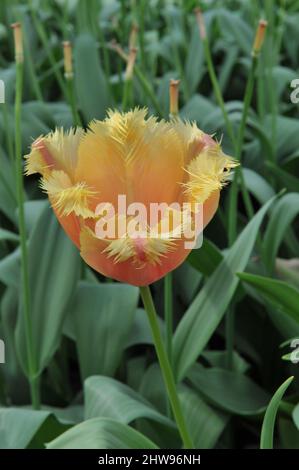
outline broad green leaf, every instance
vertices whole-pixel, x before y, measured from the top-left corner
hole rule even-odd
[[[208,361],[211,366],[219,368],[227,368],[227,355],[226,351],[212,350],[207,350],[202,352],[202,356]],[[249,364],[237,351],[233,351],[233,367],[232,367],[234,371],[244,373],[250,368]]]
[[[102,119],[105,115],[106,110],[109,106],[109,91],[107,87],[107,82],[100,63],[96,40],[93,36],[88,33],[83,33],[77,37],[74,48],[75,76],[75,83],[79,106],[87,123],[93,119]],[[88,87],[86,83],[86,77],[88,77]]]
[[[179,391],[179,395],[182,405],[183,412],[185,417],[187,426],[189,430],[192,440],[196,448],[201,449],[209,449],[214,447],[225,428],[228,422],[228,415],[214,409],[205,403],[198,393],[187,387],[183,386]]]
[[[172,428],[174,427],[174,423],[159,412],[139,394],[126,385],[109,377],[99,376],[92,376],[87,379],[84,385],[85,407],[85,419],[89,419],[97,417],[110,418],[122,423],[128,424],[139,418],[145,418],[156,421]]]
[[[289,191],[295,192],[298,190],[299,184],[299,178],[282,169],[281,167],[271,162],[266,162],[267,167],[274,176],[275,176],[282,187],[286,187]]]
[[[153,340],[152,335],[147,316],[144,309],[138,308],[135,313],[134,320],[132,327],[130,330],[127,342],[126,347],[131,347],[140,344],[153,344]],[[159,316],[159,320],[161,329],[164,328],[164,325],[161,318]]]
[[[8,230],[2,229],[0,227],[0,241],[5,241],[18,242],[19,240],[19,236],[15,233]]]
[[[276,194],[270,184],[260,175],[254,171],[248,168],[243,168],[242,170],[246,186],[248,189],[255,197],[261,204],[264,204]]]
[[[249,56],[251,52],[253,37],[253,33],[247,22],[244,21],[237,12],[232,12],[227,9],[222,8],[218,10],[218,18],[220,25],[221,30],[225,33],[225,36],[229,36],[242,50],[245,54],[245,55]]]
[[[299,449],[299,431],[291,420],[283,418],[280,418],[278,423],[279,431],[279,435],[281,443],[283,449]]]
[[[20,248],[18,247],[11,253],[0,260],[0,281],[7,286],[11,286],[17,289],[19,288],[20,270]]]
[[[299,258],[288,259],[276,258],[275,264],[275,268],[276,272],[281,280],[285,281],[292,285],[296,288],[299,289]]]
[[[298,119],[296,119],[284,116],[278,115],[276,118],[276,125],[277,131],[276,148],[277,154],[280,159],[284,156],[290,155],[293,151],[298,150],[299,142],[299,126]],[[265,122],[265,127],[266,131],[271,132],[272,120],[272,115],[267,115]]]
[[[11,163],[8,159],[0,148],[0,209],[12,223],[16,224],[16,219],[15,210],[17,206],[17,202],[16,195],[14,188],[15,186],[13,169]]]
[[[294,219],[298,215],[299,209],[299,193],[288,193],[279,199],[273,208],[266,231],[265,232],[263,243],[263,256],[265,263],[270,271],[273,271],[275,259],[280,245],[286,232],[286,231]]]
[[[204,348],[220,322],[236,290],[239,281],[235,273],[245,269],[254,246],[255,240],[264,216],[272,203],[274,199],[270,199],[258,212],[245,228],[209,279],[189,307],[179,324],[175,333],[174,340],[174,357],[175,371],[178,378],[182,379]]]
[[[240,279],[254,287],[264,298],[272,303],[288,315],[297,322],[299,323],[299,290],[287,283],[282,281],[262,276],[253,275],[248,273],[237,273]]]
[[[185,64],[185,68],[186,80],[192,94],[195,91],[198,85],[201,80],[205,70],[204,64],[204,60],[203,45],[201,40],[200,40],[198,27],[197,23],[194,18],[191,33],[190,44],[187,51],[188,51]]]
[[[30,316],[31,314],[33,346],[36,359],[35,372],[40,373],[49,362],[60,343],[62,328],[68,306],[74,292],[79,275],[80,259],[76,248],[66,236],[60,227],[50,208],[46,207],[34,229],[30,238],[28,250],[29,270],[31,301]],[[19,316],[16,331],[16,343],[19,359],[25,372],[28,371],[28,361],[25,334],[22,297],[20,292],[20,305]]]
[[[44,425],[47,426],[47,421],[52,418],[51,414],[47,411],[40,410],[38,411],[22,408],[11,407],[9,408],[0,408],[0,449],[23,449],[29,446],[31,442]],[[50,436],[53,438],[55,434]],[[59,427],[58,422],[57,425]]]
[[[92,375],[100,374],[107,375],[113,375],[119,365],[123,351],[126,348],[130,332],[133,324],[138,298],[138,288],[123,284],[113,283],[97,284],[85,282],[80,282],[75,293],[70,310],[73,321],[82,379]]]
[[[200,126],[204,116],[208,115],[216,109],[215,105],[209,100],[203,96],[196,93],[185,105],[180,112],[180,116],[187,119],[191,120],[195,120]]]
[[[223,256],[220,250],[210,241],[204,238],[202,246],[198,249],[192,250],[188,258],[188,260],[193,267],[202,273],[206,276],[211,275],[223,259]]]
[[[42,213],[45,209],[45,207],[49,206],[48,200],[44,199],[40,199],[38,200],[34,200],[26,201],[24,205],[25,219],[27,231],[29,233],[32,231],[39,219]]]
[[[216,405],[222,409],[237,415],[259,415],[266,407],[269,400],[269,395],[249,378],[241,373],[218,368],[205,368],[197,363],[191,370],[188,376],[195,388],[201,392],[208,401]]]
[[[276,417],[282,397],[292,381],[294,377],[290,377],[279,387],[273,396],[266,410],[262,426],[260,444],[260,449],[273,449],[274,428],[275,424]]]
[[[294,423],[298,430],[299,430],[299,403],[294,407],[292,415]]]
[[[107,418],[94,418],[77,425],[70,429],[54,440],[48,443],[46,447],[49,449],[156,449],[157,447],[154,443],[140,433],[129,426]]]
[[[139,391],[141,395],[154,405],[161,413],[166,414],[167,408],[167,396],[163,379],[160,367],[158,363],[152,363],[147,369],[143,376]]]

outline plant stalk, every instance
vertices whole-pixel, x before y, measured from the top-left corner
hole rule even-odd
[[[150,325],[154,341],[156,351],[170,402],[172,407],[173,412],[185,449],[193,449],[193,444],[187,428],[184,416],[182,412],[181,406],[177,392],[176,386],[171,368],[163,342],[157,318],[157,315],[149,286],[141,287],[140,288],[141,295]]]

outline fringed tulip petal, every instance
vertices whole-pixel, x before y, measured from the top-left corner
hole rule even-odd
[[[90,202],[95,196],[95,192],[88,188],[85,182],[80,182],[73,184],[72,183],[68,175],[63,171],[53,170],[49,176],[43,178],[41,184],[42,189],[47,193],[52,202],[53,207],[54,207],[59,215],[67,216],[73,213],[78,216],[82,216],[83,218],[96,217],[93,211],[89,209]]]

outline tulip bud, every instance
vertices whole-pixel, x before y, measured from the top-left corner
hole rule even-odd
[[[72,57],[72,46],[70,42],[71,41],[64,41],[63,43],[64,57],[64,74],[66,79],[70,79],[73,78],[73,74]]]
[[[195,12],[197,22],[201,39],[204,40],[205,40],[207,36],[206,33],[206,29],[205,24],[204,17],[200,8],[195,8],[194,12]]]
[[[174,117],[178,115],[178,107],[179,89],[179,85],[180,81],[178,80],[172,80],[174,79],[170,80],[170,85],[169,89],[170,97],[170,113],[172,117]]]
[[[267,24],[268,24],[266,20],[260,20],[259,23],[256,33],[252,51],[253,56],[256,57],[258,56],[262,47],[264,41]]]
[[[21,23],[17,22],[11,25],[14,35],[15,56],[15,60],[17,64],[19,63],[23,63],[24,59],[23,49],[22,32],[22,28]]]

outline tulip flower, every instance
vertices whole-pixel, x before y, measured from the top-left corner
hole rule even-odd
[[[220,191],[227,180],[228,174],[236,162],[222,152],[220,145],[210,136],[201,131],[195,124],[175,119],[168,121],[159,121],[154,117],[147,117],[146,109],[135,109],[126,113],[110,111],[104,121],[92,121],[86,131],[80,128],[66,132],[58,129],[46,136],[38,138],[32,145],[30,154],[26,156],[26,174],[41,173],[41,186],[48,196],[54,211],[64,230],[79,249],[82,257],[88,265],[105,276],[139,286],[149,285],[180,265],[186,258],[191,248],[186,245],[182,219],[183,209],[168,210],[152,223],[146,220],[138,236],[133,236],[132,226],[140,230],[142,224],[136,215],[118,211],[119,196],[125,197],[127,204],[137,203],[150,212],[153,204],[165,203],[168,207],[175,203],[181,207],[188,202],[192,208],[188,219],[194,227],[196,215],[195,205],[200,204],[202,208],[202,225],[199,232],[209,223],[218,208]],[[117,231],[105,237],[98,231],[105,226],[123,226],[122,232]],[[171,213],[171,230],[162,229],[164,218]]]

